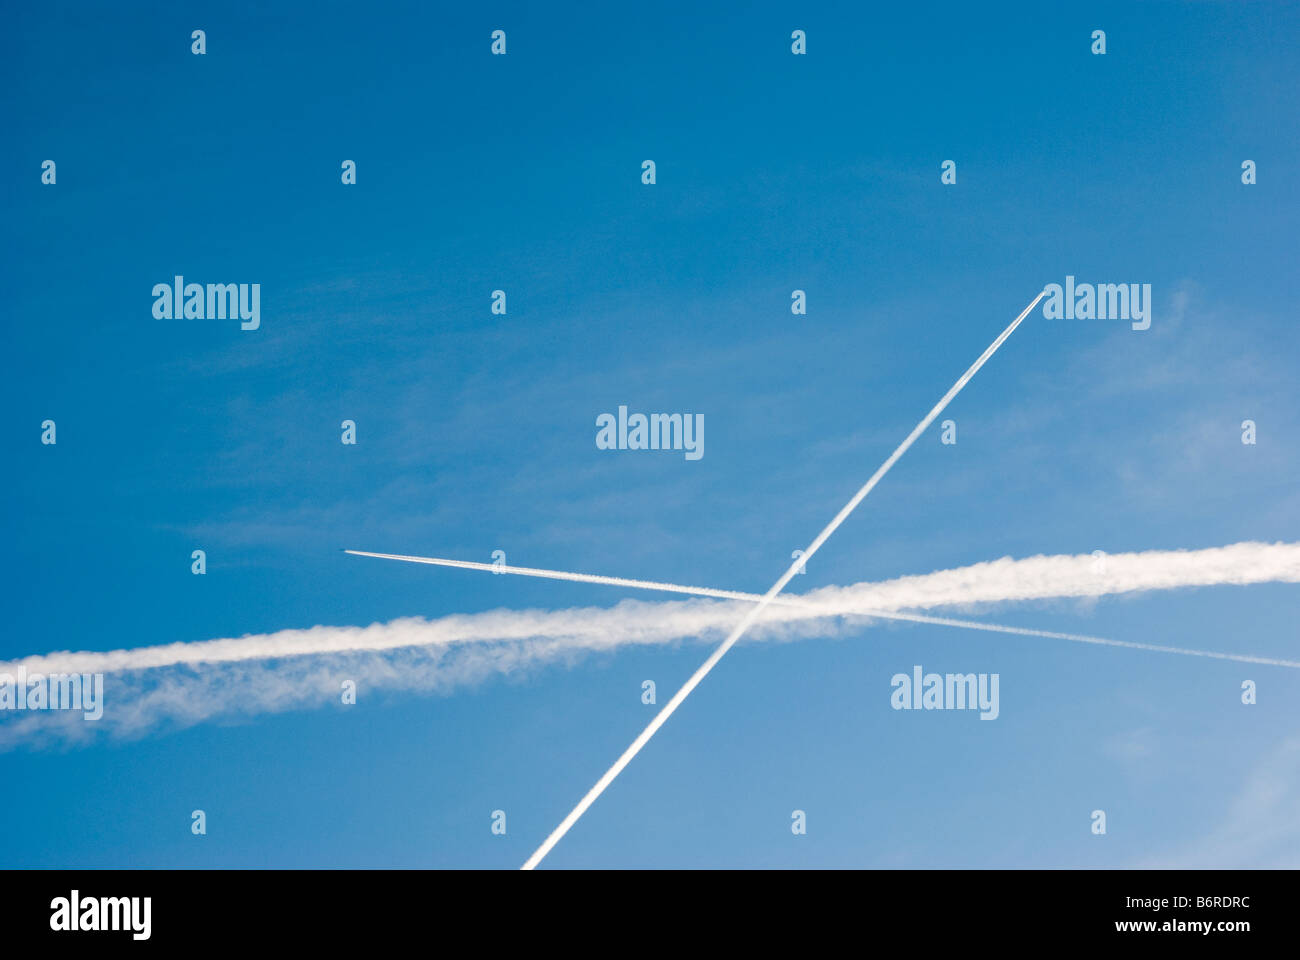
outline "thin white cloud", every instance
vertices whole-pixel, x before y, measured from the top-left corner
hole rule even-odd
[[[1300,737],[1291,736],[1281,741],[1249,774],[1232,800],[1221,823],[1206,830],[1203,837],[1184,849],[1138,864],[1143,868],[1171,869],[1250,868],[1300,868],[1300,824],[1295,814],[1300,801]]]

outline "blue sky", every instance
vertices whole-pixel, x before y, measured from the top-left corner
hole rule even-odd
[[[1150,282],[1153,325],[1031,317],[953,405],[957,445],[928,432],[790,587],[795,590],[929,572],[997,558],[1298,541],[1295,279],[1300,12],[1289,4],[1149,3],[863,10],[860,5],[756,4],[722,13],[683,3],[640,8],[289,4],[48,5],[11,12],[3,37],[6,354],[3,488],[8,628],[0,633],[0,661],[59,650],[108,650],[409,617],[615,605],[625,591],[351,558],[343,548],[509,562],[763,592],[989,342],[1048,282]],[[1300,865],[1299,677],[1286,670],[901,624],[788,643],[741,643],[547,859],[552,867]],[[640,683],[655,679],[662,703],[708,653],[689,642],[574,658],[436,694],[363,687],[358,704],[240,715],[76,743],[22,743],[0,754],[6,866],[517,867],[651,718]],[[1279,657],[1296,655],[1296,585],[1263,583],[971,612],[1023,626]],[[1000,674],[1001,716],[891,711],[889,677],[912,668]],[[594,418],[618,408],[705,415],[705,457],[596,449]],[[195,282],[260,282],[261,329],[221,320],[155,320],[150,290],[178,273]],[[791,290],[807,290],[808,315],[790,314]],[[495,28],[508,32],[507,56],[488,53]],[[1259,703],[1240,704],[1241,680],[1258,682]],[[791,810],[807,811],[808,835],[791,835]],[[207,812],[207,836],[190,834],[191,810]],[[357,422],[357,445],[338,442],[343,418]],[[1107,836],[1088,830],[1095,808],[1108,811]],[[808,55],[790,54],[794,28],[807,31]],[[57,421],[58,444],[39,443],[43,419]],[[491,290],[507,291],[507,315],[490,313]],[[1107,55],[1089,53],[1094,28],[1107,31]],[[190,54],[191,30],[206,30],[207,54]],[[191,576],[190,551],[202,548],[209,572]],[[1239,442],[1245,418],[1258,423],[1257,445]],[[490,833],[494,809],[507,811],[507,835]],[[39,182],[43,160],[57,161],[57,184]],[[1244,159],[1257,162],[1258,184],[1240,183]],[[957,185],[939,183],[946,159],[958,163]],[[357,162],[357,184],[340,184],[345,159]]]

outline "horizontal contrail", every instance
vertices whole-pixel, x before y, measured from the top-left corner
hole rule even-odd
[[[896,611],[866,608],[852,601],[827,602],[798,597],[782,596],[768,601],[775,606],[798,608],[816,616],[834,616],[853,615],[1018,635],[1057,639],[1083,643],[1300,669],[1300,661],[1111,639],[1085,635]],[[447,559],[345,550],[353,555],[539,578],[617,586],[642,590],[678,593],[697,596],[757,603],[763,600],[762,595],[729,590],[572,572]],[[1096,564],[1097,558],[1088,556],[1086,561]]]
[[[429,619],[414,617],[363,626],[320,626],[236,637],[102,651],[63,651],[0,662],[0,675],[24,666],[28,673],[119,673],[301,657],[383,652],[409,647],[504,643],[541,638],[554,641],[573,638],[575,648],[611,648],[636,642],[668,642],[720,630],[737,607],[732,603],[706,604],[690,601],[637,604],[643,622],[633,624],[618,616],[620,607],[545,611],[493,611]],[[868,616],[936,609],[1068,598],[1091,598],[1177,588],[1300,582],[1300,543],[1245,542],[1200,550],[1152,551],[1107,555],[1102,570],[1092,555],[1052,555],[1015,559],[1008,557],[967,566],[875,582],[821,588],[800,596],[814,607],[776,605],[764,621],[763,628],[780,630],[803,621],[828,617],[820,610],[871,611]],[[561,578],[637,589],[640,581],[566,573]],[[754,594],[718,590],[716,599],[751,605]],[[665,583],[655,588],[686,594],[697,588]]]
[[[806,548],[748,612],[720,645],[691,676],[655,716],[646,727],[523,865],[522,869],[531,870],[541,861],[630,762],[774,599],[875,487],[929,426],[1009,337],[1046,294],[1045,288],[1034,299],[979,356]]]
[[[693,597],[649,602],[625,598],[613,606],[550,610],[499,610],[434,618],[411,617],[367,626],[319,626],[238,637],[106,651],[54,652],[0,664],[0,674],[105,673],[104,716],[91,724],[69,711],[9,712],[0,723],[0,749],[52,740],[81,741],[91,736],[139,736],[220,718],[249,717],[269,712],[339,706],[341,681],[354,681],[362,705],[384,691],[443,695],[497,677],[519,677],[554,663],[572,664],[577,658],[614,652],[624,647],[720,641],[757,595],[722,590],[723,598]],[[883,581],[821,588],[802,595],[777,598],[751,632],[760,640],[802,640],[831,636],[855,636],[862,625],[884,614],[985,606],[997,603],[1108,596],[1177,588],[1300,582],[1300,544],[1245,543],[1193,551],[1150,551],[1108,556],[1103,570],[1090,555],[1011,558]],[[1294,668],[1294,661],[1232,654],[1231,659]],[[1151,644],[1153,652],[1175,649]]]

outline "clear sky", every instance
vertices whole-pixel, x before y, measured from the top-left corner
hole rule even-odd
[[[789,588],[793,591],[941,570],[998,558],[1300,541],[1296,297],[1300,8],[1293,4],[1148,3],[1007,5],[703,4],[29,4],[10,10],[1,40],[4,338],[4,608],[0,661],[61,650],[106,650],[487,611],[611,607],[631,592],[352,557],[345,548],[558,568],[763,592],[1001,329],[1049,282],[1150,283],[1152,324],[1031,317],[953,405],[957,444],[928,432]],[[548,858],[557,867],[1300,865],[1300,673],[1285,669],[899,624],[786,643],[741,642]],[[86,739],[20,738],[0,750],[2,866],[517,867],[651,718],[641,683],[655,680],[661,705],[711,649],[689,640],[566,658],[429,691],[363,682],[356,703],[239,711],[241,672],[204,674],[235,707],[200,721],[113,733],[114,677],[107,680],[104,730]],[[1143,642],[1296,657],[1297,585],[1267,583],[1012,605],[961,615]],[[1000,675],[1000,716],[890,709],[890,678],[914,667]],[[705,416],[705,453],[597,450],[595,419],[618,408]],[[220,319],[155,319],[151,289],[179,274],[196,283],[260,283],[260,328]],[[490,54],[492,30],[507,31],[507,55]],[[792,30],[806,30],[807,55],[791,54]],[[206,550],[207,574],[191,574],[192,550]],[[1258,703],[1241,704],[1242,680],[1257,682]],[[356,422],[358,443],[340,443],[342,420]],[[1091,833],[1094,809],[1107,811],[1107,835]],[[57,422],[57,444],[41,444],[43,420]],[[639,595],[651,623],[661,598]]]

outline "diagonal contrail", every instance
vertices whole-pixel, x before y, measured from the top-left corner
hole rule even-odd
[[[1082,643],[1300,669],[1300,661],[1154,644],[952,618],[870,608],[851,601],[834,603],[818,602],[799,597],[779,597],[771,599],[770,604],[807,610],[811,613],[829,616],[851,615],[953,627],[999,633],[1064,640]],[[539,578],[617,586],[642,590],[659,591],[738,601],[761,602],[764,596],[754,593],[582,573],[447,559],[345,550],[349,554],[377,558]]]
[[[1044,289],[991,344],[957,381],[812,542],[804,552],[749,610],[746,615],[719,646],[691,676],[623,753],[522,866],[523,870],[532,870],[543,859],[644,746],[670,716],[745,632],[776,595],[780,593],[804,563],[811,559],[828,539],[970,380],[1001,346],[1046,294]]]

